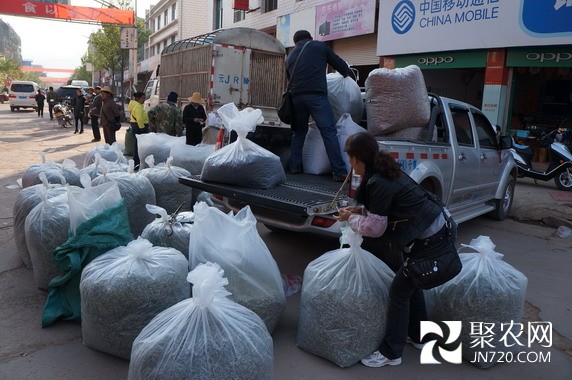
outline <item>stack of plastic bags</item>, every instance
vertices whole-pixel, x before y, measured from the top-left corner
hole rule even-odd
[[[389,288],[393,279],[393,272],[382,261],[360,247],[363,240],[361,236],[354,233],[350,228],[346,226],[340,240],[342,244],[349,244],[349,248],[341,248],[326,253],[310,263],[305,270],[303,279],[300,306],[300,314],[296,342],[298,347],[331,361],[341,367],[348,367],[356,363],[379,347],[385,334],[387,312],[389,305]]]
[[[84,168],[94,163],[95,159],[98,155],[105,160],[109,162],[114,162],[120,164],[127,164],[128,160],[126,158],[123,153],[123,144],[116,142],[111,145],[107,144],[101,145],[97,144],[94,148],[87,152],[86,157],[85,155],[83,166]]]
[[[188,272],[188,262],[180,252],[172,248],[155,247],[148,241],[142,238],[138,238],[127,245],[118,247],[98,257],[85,267],[82,273],[80,285],[81,300],[82,330],[83,343],[88,347],[127,359],[130,357],[133,342],[145,326],[162,311],[189,297],[190,287],[186,279]]]
[[[39,173],[44,173],[49,183],[53,183],[57,184],[61,183],[61,177],[64,177],[67,184],[76,186],[80,186],[80,171],[77,169],[74,161],[69,159],[65,159],[62,164],[60,164],[50,161],[45,161],[45,153],[40,153],[42,163],[32,165],[23,173],[22,180],[22,188],[24,188],[42,183],[39,177]]]
[[[194,268],[201,263],[210,262],[218,263],[226,273],[229,283],[228,289],[232,294],[231,299],[253,311],[260,316],[265,323],[270,333],[274,330],[286,305],[286,299],[281,276],[277,265],[264,242],[259,235],[256,226],[256,220],[248,206],[242,209],[235,215],[231,213],[226,214],[201,202],[196,204],[194,208],[195,216],[194,224],[191,231],[189,247],[189,260],[190,268]]]
[[[334,116],[334,120],[338,120],[343,114],[348,113],[355,122],[361,122],[363,111],[363,101],[360,89],[356,81],[349,77],[344,77],[340,74],[336,72],[327,74],[326,77],[328,93],[328,97]]]
[[[462,321],[461,337],[463,358],[480,368],[487,368],[495,364],[501,355],[487,356],[492,359],[488,361],[474,361],[479,352],[486,355],[486,351],[507,352],[517,353],[522,347],[512,342],[507,342],[513,347],[509,347],[499,340],[505,333],[518,338],[521,332],[518,325],[523,317],[526,293],[527,279],[523,274],[502,260],[503,255],[495,251],[495,246],[488,236],[480,236],[471,241],[469,245],[462,244],[462,247],[473,249],[476,253],[459,253],[463,267],[460,273],[452,280],[436,288],[426,291],[428,317],[434,321]],[[484,325],[493,327],[492,333],[496,337],[491,348],[488,344],[481,345],[474,341],[475,337],[471,336],[471,323],[476,324],[476,329]]]
[[[182,144],[182,145],[186,144],[186,139],[184,136],[180,137],[172,136],[165,133],[152,133],[140,134],[136,135],[138,147],[138,154],[141,160],[140,165],[140,169],[148,167],[145,160],[148,156],[153,155],[155,164],[164,163],[170,155],[170,151],[174,145]]]
[[[225,272],[215,263],[206,263],[198,266],[188,274],[188,279],[193,285],[192,298],[182,301],[160,313],[145,327],[134,341],[129,369],[128,380],[150,379],[271,379],[273,371],[273,344],[272,339],[261,319],[253,312],[227,298],[230,293],[224,289],[228,282],[223,276]]]
[[[222,119],[226,128],[237,133],[238,137],[236,141],[216,151],[207,158],[203,167],[201,175],[202,180],[236,185],[251,188],[269,189],[285,181],[286,177],[279,157],[246,138],[247,134],[255,130],[262,113],[259,109],[238,111],[234,103],[228,103],[219,108],[218,113]]]

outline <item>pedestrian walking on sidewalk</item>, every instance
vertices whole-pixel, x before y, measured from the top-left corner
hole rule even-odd
[[[42,92],[40,91],[42,90],[38,90],[36,95],[35,96],[35,100],[37,104],[37,109],[38,117],[42,117],[43,119],[43,114],[44,102],[46,98]]]
[[[50,86],[48,91],[46,95],[49,111],[50,120],[53,120],[53,108],[57,102],[57,95],[53,88],[53,87]]]
[[[116,140],[116,130],[112,128],[112,123],[120,118],[120,112],[117,104],[113,98],[113,92],[109,86],[105,86],[101,89],[102,103],[100,117],[101,124],[103,131],[105,142],[111,146]]]
[[[145,93],[141,92],[135,92],[133,95],[134,99],[129,102],[128,109],[130,112],[130,119],[131,131],[133,135],[134,145],[133,152],[134,168],[138,171],[140,164],[140,159],[138,153],[137,135],[149,133],[149,121],[147,111],[144,109],[143,104],[145,100]]]

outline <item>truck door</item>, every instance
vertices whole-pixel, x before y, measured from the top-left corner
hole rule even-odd
[[[475,144],[475,140],[468,108],[464,106],[450,103],[449,105],[452,121],[452,138],[456,139],[457,149],[453,182],[453,193],[449,205],[451,210],[455,210],[455,208],[466,206],[479,198],[478,193],[478,186],[480,166],[480,159]],[[456,142],[452,141],[453,145]]]
[[[219,106],[232,102],[241,108],[248,103],[249,80],[250,58],[250,50],[243,47],[217,44],[213,46],[214,55],[213,59],[214,67],[212,93],[215,104]]]
[[[476,109],[471,109],[471,114],[473,118],[476,134],[478,138],[478,146],[480,165],[479,188],[479,194],[481,198],[490,199],[494,198],[499,182],[500,176],[499,172],[502,168],[499,158],[499,151],[497,148],[498,145],[495,131],[486,116]]]

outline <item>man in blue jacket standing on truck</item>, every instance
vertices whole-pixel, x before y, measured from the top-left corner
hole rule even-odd
[[[286,72],[288,79],[291,83],[291,93],[294,112],[291,128],[292,128],[291,155],[289,169],[293,174],[302,172],[302,151],[308,128],[309,117],[312,116],[323,139],[333,173],[333,180],[343,182],[347,174],[338,140],[332,109],[327,96],[326,68],[328,63],[343,76],[347,77],[351,71],[345,61],[335,54],[329,46],[320,41],[314,41],[310,33],[305,30],[300,30],[295,33],[293,39],[296,46],[289,55],[286,64]]]

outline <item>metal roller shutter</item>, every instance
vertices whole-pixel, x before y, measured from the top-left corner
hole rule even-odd
[[[337,54],[353,66],[372,65],[378,65],[381,59],[376,54],[377,44],[376,33],[367,35],[347,38],[333,41],[333,48],[336,54]]]

